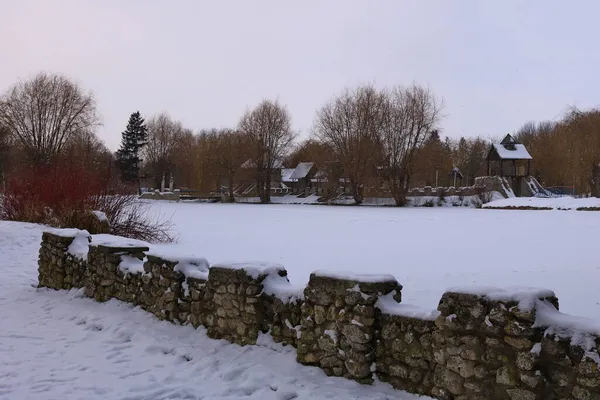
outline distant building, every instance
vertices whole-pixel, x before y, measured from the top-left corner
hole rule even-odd
[[[509,133],[499,144],[492,144],[487,157],[487,166],[488,176],[495,176],[515,178],[529,176],[532,157],[523,144],[518,143]]]
[[[308,187],[308,189],[312,188],[312,183],[311,181],[317,172],[316,165],[312,162],[300,162],[296,167],[289,177],[294,192],[304,192]]]
[[[502,193],[508,189],[503,186],[508,185],[516,197],[527,196],[527,197],[535,195],[535,193],[543,190],[539,184],[530,174],[531,163],[532,157],[523,144],[518,143],[509,133],[500,143],[495,143],[491,145],[487,158],[487,175],[496,179],[489,182],[498,182],[502,188],[496,187],[493,189]]]

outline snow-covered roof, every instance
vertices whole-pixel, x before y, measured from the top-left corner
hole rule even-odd
[[[301,162],[303,163],[299,163],[290,177],[291,180],[296,180],[304,178],[306,178],[311,169],[313,168],[314,164],[313,162]]]
[[[527,160],[532,159],[532,157],[527,150],[524,145],[520,144],[513,144],[507,145],[497,144],[493,144],[494,148],[501,159],[515,160],[519,159],[523,160]]]
[[[296,170],[293,168],[282,168],[281,171],[281,181],[284,182],[291,182],[291,178],[290,177],[293,173]]]

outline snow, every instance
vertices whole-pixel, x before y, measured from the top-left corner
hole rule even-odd
[[[396,278],[392,275],[388,274],[366,274],[358,273],[347,271],[346,272],[340,271],[334,271],[318,270],[314,272],[315,277],[320,277],[340,279],[368,283],[396,282]]]
[[[375,305],[378,308],[385,314],[417,319],[434,321],[440,314],[436,309],[427,309],[412,305],[397,302],[393,297],[396,293],[394,290],[390,293],[380,297]]]
[[[258,279],[262,275],[266,275],[277,274],[285,269],[282,265],[278,264],[256,261],[258,262],[222,262],[218,264],[213,265],[214,268],[222,268],[238,270],[243,270],[253,279]]]
[[[100,222],[104,222],[108,221],[108,218],[105,213],[101,211],[95,210],[96,211],[92,211],[92,212]]]
[[[151,245],[150,250],[146,252],[147,255],[178,263],[174,266],[174,271],[182,273],[187,278],[191,278],[203,280],[208,280],[209,267],[210,265],[206,258],[192,254],[188,254],[175,251],[174,252],[170,245]]]
[[[89,247],[91,236],[87,231],[79,231],[75,233],[74,239],[67,249],[67,253],[73,256],[74,258],[82,260],[87,260],[87,256],[89,251]],[[58,233],[58,230],[54,231]]]
[[[568,315],[556,310],[553,305],[545,301],[541,301],[536,304],[536,319],[535,326],[551,328],[562,337],[572,336],[576,334],[600,335],[600,321],[577,316]]]
[[[415,400],[423,398],[394,390],[389,385],[378,382],[369,387],[343,378],[331,378],[318,368],[305,367],[297,363],[293,348],[275,344],[269,336],[260,334],[259,345],[242,347],[219,340],[208,339],[204,329],[176,325],[157,319],[151,314],[114,299],[102,304],[84,297],[81,291],[60,291],[37,289],[37,259],[42,232],[48,229],[38,225],[0,221],[0,321],[0,378],[0,399],[74,399],[102,400],[107,399],[201,399],[227,400],[243,398],[251,400],[314,399],[386,399]]]
[[[600,267],[594,252],[581,250],[596,248],[600,213],[588,212],[497,211],[460,207],[418,208],[346,207],[285,205],[206,204],[152,202],[150,206],[153,212],[173,216],[178,243],[167,246],[174,252],[185,254],[197,253],[214,263],[229,260],[239,263],[249,260],[264,260],[285,266],[292,287],[304,287],[315,270],[393,275],[404,287],[402,291],[403,303],[427,310],[435,310],[443,293],[450,287],[487,286],[506,288],[524,284],[554,290],[560,302],[562,312],[600,320],[600,295],[596,282],[600,281]],[[202,221],[202,229],[198,229],[198,221]]]
[[[277,273],[269,273],[263,281],[263,293],[274,296],[279,299],[284,303],[292,302],[298,299],[304,299],[304,287],[296,287],[292,285],[286,277],[281,276]]]
[[[59,228],[48,228],[46,227],[43,231],[60,237],[69,238],[73,238],[84,234],[89,236],[89,233],[85,230],[76,229],[72,228],[67,228],[63,229]]]
[[[126,273],[135,274],[139,274],[144,273],[144,267],[143,269],[144,260],[141,260],[135,257],[130,256],[126,255],[121,255],[121,261],[118,266],[120,270]]]
[[[246,260],[261,259],[286,266],[291,287],[303,287],[314,270],[393,275],[403,286],[399,315],[423,315],[436,309],[442,293],[450,286],[471,290],[473,286],[513,287],[523,282],[554,290],[560,301],[561,313],[550,310],[538,312],[538,324],[586,346],[600,319],[600,293],[597,289],[600,272],[595,252],[600,213],[584,212],[490,211],[459,207],[422,208],[314,207],[287,205],[265,205],[150,202],[151,211],[173,216],[179,242],[151,248],[187,255],[197,254],[214,261],[229,259],[241,264]],[[37,259],[43,226],[1,221],[0,226],[0,312],[0,372],[0,398],[72,399],[143,398],[279,399],[296,397],[300,399],[418,399],[381,383],[366,387],[342,378],[328,378],[321,370],[297,365],[293,349],[273,344],[269,336],[261,335],[258,346],[242,347],[207,338],[204,330],[161,322],[150,314],[117,301],[97,303],[76,291],[37,290]]]
[[[327,336],[331,338],[331,340],[335,343],[337,343],[338,340],[337,333],[335,330],[325,330],[323,333]]]
[[[600,198],[576,198],[568,196],[564,197],[549,198],[529,197],[523,197],[519,198],[515,197],[511,198],[498,200],[487,203],[482,207],[487,208],[521,207],[548,208],[559,210],[575,210],[579,208],[600,208]]]
[[[555,294],[552,290],[528,287],[512,286],[502,288],[490,286],[470,286],[466,287],[455,287],[447,289],[447,292],[467,294],[482,296],[494,301],[502,301],[506,302],[511,301],[519,302],[519,308],[523,310],[530,310],[534,308],[537,300],[542,298],[555,297]]]
[[[596,320],[564,314],[555,309],[550,303],[543,301],[538,301],[536,305],[536,319],[534,327],[539,327],[546,328],[546,335],[553,334],[560,338],[566,339],[570,340],[571,345],[581,347],[584,351],[584,356],[594,361],[600,366],[600,358],[596,350],[596,338],[600,336],[600,322]]]
[[[493,144],[494,147],[498,154],[501,159],[510,160],[520,159],[527,160],[532,159],[532,157],[527,150],[524,145],[520,144],[512,144],[515,148],[514,150],[510,150],[505,147],[501,144]]]
[[[190,278],[204,280],[208,280],[209,269],[209,265],[208,261],[204,258],[190,258],[188,259],[180,259],[174,268],[174,271],[182,273],[186,278]]]
[[[91,245],[94,246],[122,247],[127,248],[148,247],[151,246],[147,243],[142,241],[131,239],[121,237],[108,234],[98,234],[92,236],[92,240]]]

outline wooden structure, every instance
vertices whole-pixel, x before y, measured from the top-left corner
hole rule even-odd
[[[487,176],[496,176],[512,178],[519,178],[531,175],[530,174],[531,160],[532,158],[525,146],[519,143],[509,134],[498,144],[492,144],[487,157]]]

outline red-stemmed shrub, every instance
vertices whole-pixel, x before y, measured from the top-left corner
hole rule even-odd
[[[174,239],[170,233],[171,223],[150,215],[147,204],[141,202],[128,186],[109,186],[110,179],[104,171],[92,171],[68,160],[47,165],[22,168],[7,180],[0,204],[0,219],[46,224],[50,226],[89,229],[94,221],[90,219],[93,211],[101,211],[106,215],[110,225],[110,232],[117,235],[153,242],[168,242]]]

